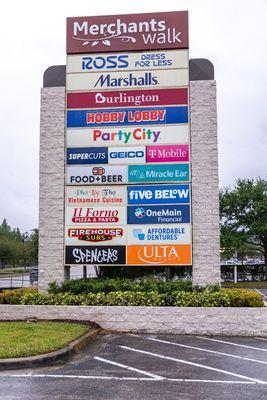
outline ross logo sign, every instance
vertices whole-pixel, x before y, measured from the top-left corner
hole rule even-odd
[[[169,225],[169,224],[165,226],[161,225],[146,226],[140,225],[128,227],[127,232],[127,244],[137,244],[141,245],[146,244],[167,244],[171,243],[178,244],[191,244],[191,228],[190,224]]]
[[[66,170],[66,183],[73,185],[93,185],[120,184],[124,184],[128,182],[128,171],[127,166],[108,166],[96,166],[92,167],[88,166],[68,166]]]
[[[114,227],[92,228],[85,227],[79,228],[71,226],[72,227],[66,227],[65,240],[66,245],[79,245],[77,246],[90,245],[95,244],[99,246],[102,245],[109,245],[110,243],[113,245],[122,245],[126,244],[126,232],[125,228],[118,227],[118,228]]]
[[[125,70],[142,70],[173,69],[188,68],[188,50],[170,50],[168,51],[160,51],[144,52],[140,53],[136,52],[132,53],[120,53],[116,54],[112,53],[96,54],[83,54],[67,56],[67,66],[66,73],[77,73],[105,72]]]
[[[188,11],[182,11],[178,12],[154,13],[104,16],[78,17],[67,18],[67,54],[82,53],[93,53],[107,51],[125,51],[159,49],[184,49],[188,48]]]
[[[174,162],[189,161],[189,147],[186,143],[186,145],[178,145],[156,146],[148,146],[147,149],[147,162]]]
[[[140,71],[126,72],[128,71],[120,72],[113,72],[95,73],[83,74],[85,73],[69,74],[66,75],[66,87],[67,91],[94,90],[102,90],[130,88],[141,88],[178,87],[188,86],[189,82],[189,69],[173,69],[166,72],[162,70],[154,70],[150,72]]]
[[[185,204],[190,203],[190,187],[188,183],[184,185],[169,185],[137,186],[128,186],[128,204],[138,204],[136,205],[145,204]]]
[[[97,224],[101,223],[108,224],[113,224],[118,225],[116,224],[125,225],[126,223],[126,208],[122,206],[117,206],[109,207],[111,206],[100,207],[96,207],[93,206],[89,207],[70,207],[66,209],[66,225],[71,226],[69,225],[82,224]]]
[[[143,246],[137,245],[131,245],[127,247],[127,264],[130,265],[191,265],[192,261],[191,252],[191,246],[188,244],[180,245],[170,244],[162,245],[147,245]]]
[[[128,171],[128,183],[149,183],[170,182],[174,182],[189,181],[190,177],[189,172],[189,164],[164,164],[156,165],[138,165],[134,166],[129,164]]]
[[[108,149],[108,154],[109,164],[134,164],[139,163],[146,162],[146,151],[145,147],[113,147]]]
[[[139,125],[132,127],[131,126],[125,127],[106,127],[102,128],[100,127],[81,129],[67,129],[67,146],[79,147],[85,147],[89,145],[106,146],[118,146],[143,145],[158,144],[181,143],[189,143],[189,129],[187,124],[182,124],[180,125],[173,125],[145,126]]]
[[[190,210],[189,205],[174,205],[152,206],[144,206],[142,205],[138,206],[127,206],[127,224],[157,224],[190,223]]]
[[[67,128],[84,127],[92,127],[114,125],[138,125],[161,124],[171,124],[188,123],[188,106],[178,106],[176,107],[148,108],[116,109],[112,109],[108,111],[104,111],[100,110],[96,111],[92,110],[71,110],[67,111]]]
[[[79,264],[86,265],[84,264],[95,265],[118,265],[126,263],[126,246],[116,246],[111,245],[107,246],[65,246],[65,264],[73,265]]]
[[[97,186],[85,187],[87,186],[81,186],[77,187],[66,187],[65,195],[66,203],[67,207],[73,206],[74,207],[88,205],[122,205],[126,204],[127,198],[127,190],[125,186],[112,186],[111,188],[106,186],[101,187]]]
[[[166,89],[135,90],[119,91],[106,91],[71,93],[67,93],[67,108],[70,109],[103,108],[118,107],[155,106],[168,105],[188,105],[188,88],[170,88]]]
[[[73,164],[107,164],[108,162],[108,148],[106,147],[93,147],[89,148],[82,148],[84,149],[76,148],[67,148],[67,163],[68,165]]]

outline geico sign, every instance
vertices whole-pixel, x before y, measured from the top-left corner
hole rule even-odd
[[[109,149],[109,163],[112,164],[119,164],[123,161],[120,160],[125,160],[124,162],[128,164],[146,162],[146,154],[145,147],[128,147],[127,150],[125,148],[121,148]]]

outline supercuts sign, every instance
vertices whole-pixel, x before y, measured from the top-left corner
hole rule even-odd
[[[77,17],[67,18],[67,54],[113,51],[123,51],[161,49],[179,49],[188,48],[188,11],[182,11],[180,12],[152,13],[140,14],[88,17]]]

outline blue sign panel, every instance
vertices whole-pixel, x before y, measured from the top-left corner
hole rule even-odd
[[[190,203],[190,187],[188,183],[184,185],[172,185],[138,186],[128,186],[128,204],[134,204],[138,205],[143,204],[185,204]]]
[[[171,182],[182,182],[189,181],[190,178],[189,173],[189,164],[167,164],[159,163],[161,164],[135,165],[129,165],[128,170],[128,183],[148,183]]]
[[[106,147],[90,147],[86,148],[68,148],[67,151],[67,163],[68,165],[73,164],[107,164],[108,162],[108,148]]]
[[[174,107],[157,107],[116,109],[105,110],[101,109],[97,110],[67,110],[67,128],[84,127],[109,126],[132,125],[174,124],[188,123],[188,106],[176,106]]]
[[[190,205],[169,205],[164,206],[127,206],[127,224],[155,224],[186,223],[190,223]]]

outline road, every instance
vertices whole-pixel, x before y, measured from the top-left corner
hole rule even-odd
[[[0,386],[1,400],[19,399],[50,400],[166,400],[267,400],[267,340],[258,338],[193,337],[192,336],[109,334],[101,336],[83,351],[73,357],[63,365],[51,366],[29,370],[5,371],[0,372]]]

